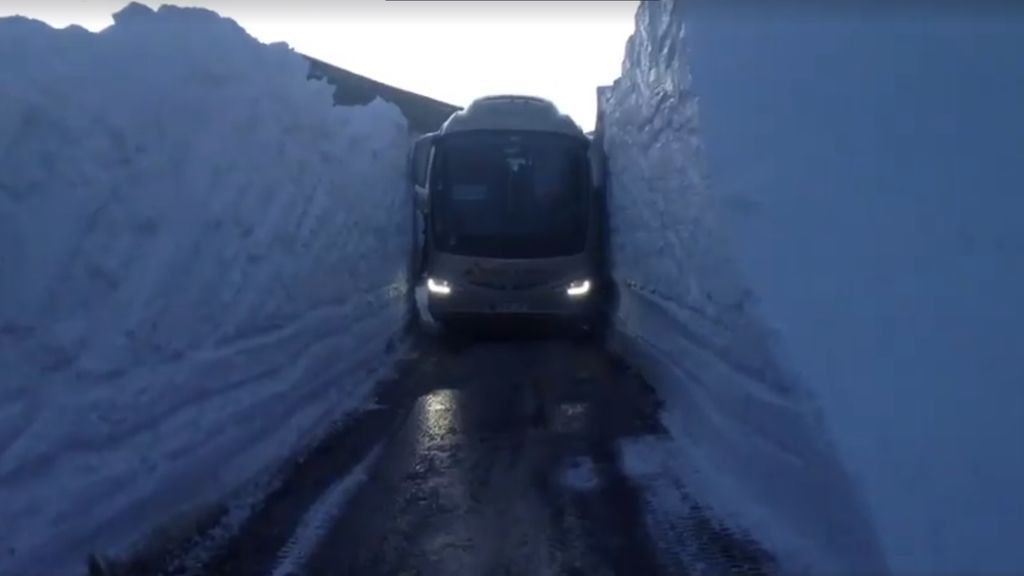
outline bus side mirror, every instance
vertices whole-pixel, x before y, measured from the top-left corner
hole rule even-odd
[[[416,204],[420,209],[425,211],[427,206],[429,165],[432,151],[434,134],[427,134],[416,139],[412,146],[408,163],[409,169],[408,177],[415,190]]]

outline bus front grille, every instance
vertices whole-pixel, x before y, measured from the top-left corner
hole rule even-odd
[[[548,282],[536,281],[513,281],[499,282],[476,279],[468,281],[471,285],[482,288],[494,290],[503,290],[507,291],[520,290],[528,290],[538,288],[545,286]]]

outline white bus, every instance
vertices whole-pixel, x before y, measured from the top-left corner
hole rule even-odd
[[[586,329],[601,327],[610,283],[606,278],[603,170],[600,152],[579,126],[547,100],[525,96],[491,96],[476,100],[464,110],[454,113],[437,132],[418,138],[409,154],[410,175],[422,224],[420,239],[421,269],[427,289],[427,307],[435,322],[450,327],[463,320],[504,318],[550,320]]]

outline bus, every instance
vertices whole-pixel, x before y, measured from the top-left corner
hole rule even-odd
[[[598,144],[549,100],[530,96],[500,95],[476,99],[465,109],[454,113],[437,131],[415,139],[409,154],[409,175],[415,196],[420,277],[426,289],[426,307],[435,323],[448,330],[467,321],[507,319],[549,321],[587,333],[599,332],[603,325],[611,283],[606,276],[606,221],[603,185],[604,168]]]

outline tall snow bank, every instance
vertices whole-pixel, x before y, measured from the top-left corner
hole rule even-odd
[[[1024,388],[1020,387],[1019,359],[1024,356],[1024,273],[1020,153],[1024,148],[1024,67],[1024,21],[1019,14],[962,12],[916,5],[892,11],[812,8],[754,9],[751,4],[665,1],[642,4],[620,80],[603,94],[603,128],[612,170],[611,195],[617,272],[625,284],[620,321],[661,369],[661,383],[678,397],[667,417],[687,451],[686,464],[703,496],[793,559],[844,572],[870,573],[872,531],[877,535],[884,565],[898,574],[1014,573],[1024,566],[1024,451]],[[839,461],[834,467],[821,454],[831,445]],[[867,522],[856,520],[858,507],[866,511]]]
[[[401,322],[410,223],[402,172],[407,141],[406,123],[396,108],[378,101],[364,107],[334,108],[330,85],[307,81],[308,62],[283,45],[261,45],[233,22],[203,10],[130,6],[116,16],[116,24],[96,35],[79,28],[59,30],[23,18],[0,19],[0,519],[0,574],[63,574],[89,551],[114,551],[183,510],[216,499],[282,459],[361,399]]]

